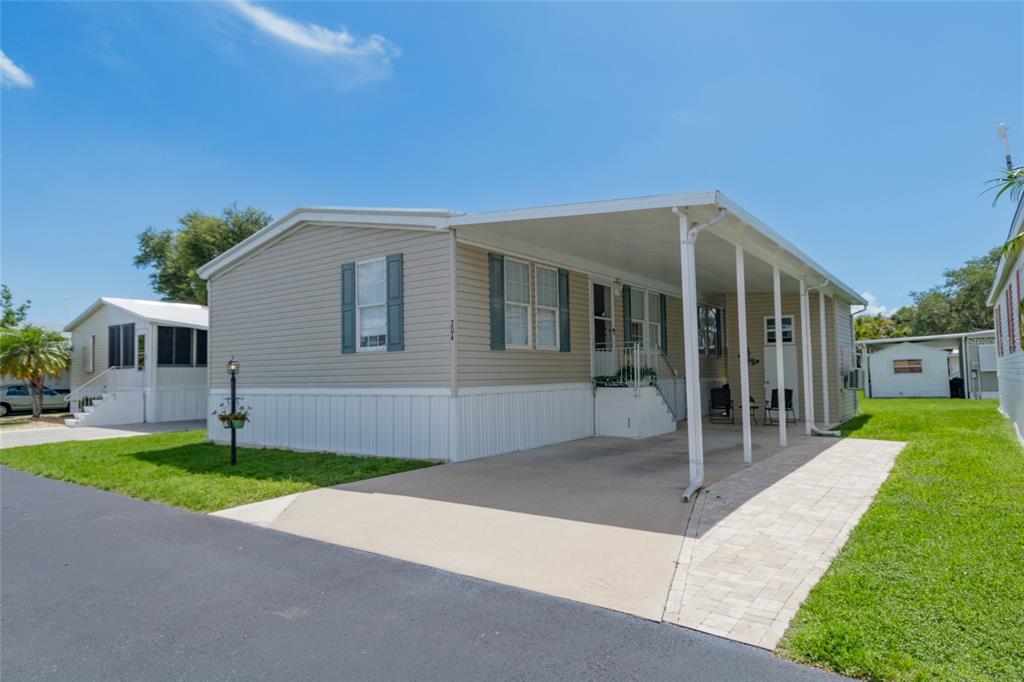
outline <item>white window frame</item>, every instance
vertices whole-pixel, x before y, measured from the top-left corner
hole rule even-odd
[[[387,266],[385,257],[356,261],[354,277],[356,287],[355,296],[355,328],[356,336],[355,343],[357,352],[381,352],[387,350],[388,338],[387,299]],[[364,304],[359,304],[359,267],[370,263],[381,262],[385,264],[384,273],[385,295],[382,303]],[[378,307],[383,305],[385,311],[384,320],[384,344],[377,346],[363,347],[361,343],[362,339],[361,328],[361,315],[363,307]]]
[[[661,320],[660,299],[661,293],[648,289],[645,294],[645,326],[646,332],[652,332],[651,326],[655,327],[653,337],[649,341],[645,338],[646,347],[653,349],[660,348],[661,334],[661,330],[664,320]],[[653,319],[654,314],[651,308],[651,296],[655,297],[659,321],[654,323]]]
[[[795,342],[795,317],[790,314],[782,314],[781,326],[784,333],[786,326],[786,320],[789,319],[789,328],[791,339],[790,341],[786,341],[783,333],[783,345],[793,345]],[[763,318],[763,336],[765,345],[775,345],[775,340],[769,340],[768,320],[774,320],[775,315],[770,315]]]
[[[617,345],[615,318],[615,307],[616,299],[614,282],[598,279],[591,276],[589,290],[591,325],[590,329],[591,337],[591,348],[595,351],[613,351]],[[594,284],[608,288],[609,300],[609,309],[605,317],[596,315],[596,305],[594,297]],[[595,324],[598,319],[608,322],[607,332],[610,345],[605,348],[597,349],[596,344],[596,333]]]
[[[630,331],[632,339],[631,343],[640,343],[642,348],[648,348],[649,346],[647,337],[648,333],[649,316],[648,311],[648,296],[651,290],[644,288],[634,287],[631,289],[629,318],[631,327]],[[642,303],[641,310],[642,318],[633,317],[633,302],[639,293]],[[639,324],[641,335],[639,341],[633,332],[632,326],[632,325]]]
[[[555,331],[553,345],[548,346],[540,344],[540,335],[536,333],[536,347],[538,350],[551,351],[556,351],[560,350],[560,294],[558,286],[558,269],[537,264],[534,268],[532,275],[533,283],[533,300],[535,312],[535,319],[539,321],[540,316],[538,311],[543,310],[554,311]],[[555,292],[556,302],[555,306],[541,305],[539,298],[539,270],[545,270],[554,274],[555,280]]]
[[[527,329],[527,339],[525,345],[513,344],[508,342],[507,328],[505,349],[517,349],[530,350],[533,346],[533,301],[529,301],[525,303],[517,302],[510,302],[508,298],[508,263],[515,263],[526,267],[529,281],[527,285],[532,284],[533,276],[532,268],[529,262],[507,257],[505,259],[505,268],[503,268],[503,291],[504,309],[507,310],[508,306],[516,306],[525,307],[527,315],[526,325]],[[533,298],[533,286],[528,286],[527,290],[529,298]]]

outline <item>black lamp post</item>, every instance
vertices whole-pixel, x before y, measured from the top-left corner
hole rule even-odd
[[[232,417],[231,422],[231,466],[237,465],[236,429],[235,424],[234,415],[236,411],[236,377],[240,368],[240,363],[232,357],[227,364],[227,371],[230,377],[230,408]]]

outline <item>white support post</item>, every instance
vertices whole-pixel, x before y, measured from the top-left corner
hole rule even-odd
[[[679,211],[679,230],[681,265],[685,382],[687,401],[687,428],[690,481],[683,496],[686,501],[695,493],[703,483],[703,458],[702,413],[698,349],[698,315],[696,294],[695,245],[696,234],[691,231],[688,218],[685,212]]]
[[[773,265],[774,324],[775,332],[776,372],[776,382],[779,434],[779,447],[787,447],[787,415],[785,397],[785,380],[781,293],[780,271],[777,265]]]
[[[819,290],[819,313],[820,339],[822,400],[823,402],[823,423],[826,429],[831,426],[830,409],[829,377],[828,372],[828,352],[825,296],[824,290]]]
[[[747,323],[744,251],[738,243],[735,247],[736,271],[737,303],[739,350],[739,358],[741,393],[737,401],[742,417],[743,455],[744,462],[748,465],[752,464],[751,417],[749,400],[750,392],[748,353]]]
[[[803,380],[805,434],[812,435],[814,427],[814,411],[813,378],[812,373],[813,369],[811,341],[809,302],[809,294],[805,279],[800,278],[800,310],[802,370]]]

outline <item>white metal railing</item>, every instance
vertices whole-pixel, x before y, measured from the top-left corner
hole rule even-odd
[[[144,388],[144,373],[134,368],[122,368],[112,367],[105,370],[85,383],[71,391],[63,397],[69,404],[69,411],[78,412],[108,392],[115,391],[137,391]]]
[[[93,401],[102,396],[107,389],[107,380],[109,373],[115,368],[109,368],[85,383],[66,394],[64,398],[69,404],[69,408],[71,412],[78,412]]]
[[[679,399],[680,392],[676,389],[681,380],[677,371],[673,368],[666,355],[661,349],[657,347],[654,359],[654,367],[656,379],[655,385],[676,420],[683,419],[685,403]]]
[[[672,414],[677,420],[682,418],[685,411],[685,400],[681,398],[680,387],[683,381],[678,372],[673,368],[666,355],[658,346],[646,346],[638,341],[618,347],[614,346],[594,349],[594,378],[596,386],[628,387],[637,390],[644,386],[653,386],[658,390]]]

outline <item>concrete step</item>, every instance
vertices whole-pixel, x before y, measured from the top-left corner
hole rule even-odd
[[[79,425],[80,421],[75,418],[66,418],[64,421],[65,425],[69,427],[74,427]]]

